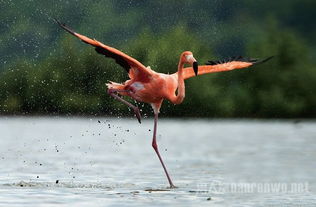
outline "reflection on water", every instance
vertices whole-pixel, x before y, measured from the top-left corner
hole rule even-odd
[[[148,206],[160,206],[166,204],[173,206],[199,206],[203,205],[224,206],[295,206],[299,205],[312,206],[316,204],[315,188],[316,184],[315,174],[316,140],[316,123],[312,121],[294,122],[290,121],[216,120],[196,120],[162,119],[158,125],[158,145],[167,166],[178,189],[168,189],[168,183],[159,162],[151,146],[152,120],[148,119],[140,125],[133,119],[83,118],[2,118],[0,120],[0,158],[1,162],[0,175],[0,206],[37,206],[41,205],[58,206]]]

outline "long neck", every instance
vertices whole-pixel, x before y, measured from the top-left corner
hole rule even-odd
[[[177,72],[178,78],[178,87],[177,94],[172,101],[174,104],[178,104],[182,103],[183,100],[185,96],[185,87],[183,75],[183,68],[184,64],[181,59],[182,58],[180,58],[178,66],[178,74]]]

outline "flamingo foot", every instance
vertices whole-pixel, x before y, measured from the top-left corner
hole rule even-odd
[[[172,184],[171,183],[169,189],[174,189],[178,188],[178,187]]]
[[[141,125],[141,116],[140,111],[138,107],[135,107],[134,110],[135,115],[138,120],[138,121]]]

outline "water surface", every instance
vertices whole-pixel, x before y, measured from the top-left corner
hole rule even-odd
[[[158,159],[151,147],[152,129],[152,119],[145,119],[141,125],[133,119],[97,118],[9,118],[1,117],[0,122],[0,159],[1,163],[0,174],[0,206],[145,206],[303,206],[316,206],[316,187],[316,123],[312,121],[295,122],[291,121],[220,120],[199,120],[161,119],[158,125],[158,143],[161,154],[178,189],[168,189],[168,184]]]

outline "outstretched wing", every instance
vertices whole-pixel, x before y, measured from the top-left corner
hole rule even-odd
[[[258,64],[265,62],[274,57],[272,56],[262,60],[246,58],[240,56],[238,57],[234,57],[227,60],[221,61],[207,61],[209,62],[205,64],[207,65],[198,66],[198,75],[202,75],[203,74],[219,72],[228,71],[236,69],[240,69],[249,67]],[[184,79],[187,79],[192,77],[195,76],[194,71],[192,67],[186,67],[188,68],[184,68]]]
[[[112,58],[129,73],[131,68],[136,69],[136,70],[144,75],[150,75],[150,71],[141,63],[135,59],[116,49],[108,46],[94,39],[91,39],[83,35],[79,34],[75,32],[63,23],[62,23],[55,19],[56,22],[64,29],[71,34],[75,36],[84,42],[91,45],[95,47],[96,52],[110,58]]]

